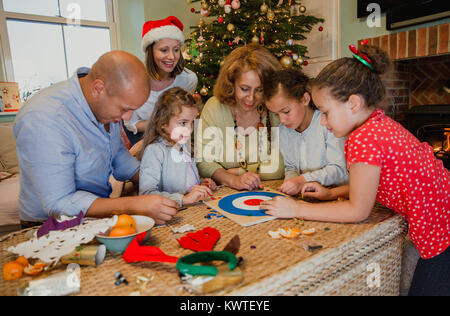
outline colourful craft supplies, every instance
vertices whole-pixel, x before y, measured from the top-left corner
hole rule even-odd
[[[39,238],[43,236],[48,234],[51,231],[58,231],[63,230],[74,227],[80,225],[84,217],[84,213],[80,212],[78,216],[76,218],[69,220],[61,222],[59,222],[54,218],[52,217],[48,218],[46,222],[41,226],[37,232],[37,237]]]
[[[157,247],[147,246],[143,246],[142,244],[146,236],[147,232],[143,232],[135,237],[129,245],[125,251],[122,257],[127,263],[140,262],[157,262],[176,263],[178,259],[177,257],[169,256],[164,253],[161,249]]]
[[[194,233],[189,233],[184,237],[177,239],[179,243],[183,248],[188,249],[199,252],[206,251],[211,251],[216,243],[220,237],[220,232],[212,227],[207,227],[202,230],[198,231]]]

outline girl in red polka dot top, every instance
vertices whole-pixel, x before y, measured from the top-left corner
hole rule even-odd
[[[356,222],[364,220],[370,215],[376,200],[404,216],[409,225],[409,234],[420,254],[421,258],[418,263],[409,295],[450,295],[450,173],[443,165],[442,161],[435,158],[433,149],[427,143],[422,143],[401,125],[386,115],[384,111],[376,107],[385,97],[385,88],[380,77],[390,69],[391,63],[386,53],[375,46],[363,45],[358,52],[353,46],[354,58],[342,58],[328,65],[313,82],[312,91],[313,101],[322,114],[321,124],[325,126],[337,137],[348,137],[345,147],[345,154],[350,177],[349,185],[328,189],[317,183],[309,183],[303,187],[303,195],[323,200],[334,200],[340,197],[346,197],[346,201],[329,203],[306,203],[283,197],[278,197],[261,205],[261,209],[268,209],[267,214],[282,218],[290,218],[295,217],[309,220],[339,222]]]

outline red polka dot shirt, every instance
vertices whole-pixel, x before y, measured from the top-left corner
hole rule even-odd
[[[381,173],[377,199],[380,203],[404,216],[409,225],[409,234],[422,258],[426,259],[434,257],[446,250],[450,243],[450,172],[443,166],[443,162],[435,158],[432,147],[426,143],[422,143],[401,125],[389,117],[381,110],[376,110],[363,125],[350,134],[346,142],[345,151],[348,169],[353,163],[364,163],[381,167]]]

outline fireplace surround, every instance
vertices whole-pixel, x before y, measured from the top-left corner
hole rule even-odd
[[[393,70],[383,77],[387,92],[387,97],[381,106],[385,108],[387,114],[404,126],[422,141],[426,141],[435,148],[435,153],[438,158],[443,160],[446,167],[450,168],[449,154],[445,152],[449,132],[450,124],[450,95],[449,91],[450,69],[450,23],[444,23],[439,25],[390,34],[374,38],[367,39],[371,45],[377,46],[388,52],[394,64]],[[360,43],[365,40],[361,39]]]

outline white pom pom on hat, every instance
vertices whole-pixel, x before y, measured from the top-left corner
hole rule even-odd
[[[165,19],[154,21],[148,21],[144,24],[143,28],[142,41],[141,43],[143,52],[146,52],[147,47],[155,42],[159,41],[161,39],[166,38],[178,40],[180,41],[181,45],[183,45],[185,40],[183,32],[184,27],[182,23],[179,19],[174,16],[170,16]]]

